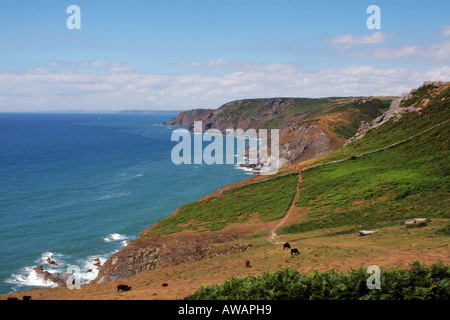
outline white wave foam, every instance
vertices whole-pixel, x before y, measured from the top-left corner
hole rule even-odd
[[[19,270],[18,274],[12,274],[9,278],[5,280],[5,283],[13,284],[14,285],[13,289],[16,290],[21,287],[57,287],[57,284],[49,280],[45,280],[39,276],[35,269],[36,267],[40,265],[44,267],[44,270],[49,270],[49,272],[65,272],[64,266],[66,265],[62,254],[50,252],[42,252],[40,257],[35,260],[36,265],[32,266],[27,266]],[[52,260],[55,263],[51,263]]]
[[[104,239],[105,242],[117,241],[129,239],[128,238],[127,236],[116,233],[111,233],[113,234],[108,234]]]
[[[49,288],[57,287],[57,284],[49,280],[45,280],[41,277],[39,277],[33,266],[29,266],[22,269],[19,274],[12,274],[11,277],[4,281],[7,283],[12,284],[18,287],[28,286],[31,287],[51,287]]]
[[[95,264],[99,262],[101,266],[102,265],[106,262],[107,258],[106,256],[98,255],[96,256],[90,256],[85,259],[79,260],[77,266],[81,267],[80,268],[79,278],[81,283],[87,283],[93,280],[97,277],[99,270],[98,265]]]
[[[253,174],[253,169],[245,167],[242,167],[238,165],[235,165],[235,168],[238,169],[245,171],[248,174]]]
[[[97,198],[93,201],[100,201],[112,199],[122,197],[127,196],[130,194],[127,192],[119,192],[121,193],[111,194],[105,195]]]
[[[57,268],[60,266],[65,264],[62,254],[49,252],[43,252],[40,257],[35,262],[39,265],[46,265],[53,268]],[[57,264],[52,264],[48,262],[53,261]]]
[[[36,266],[28,266],[21,269],[16,273],[12,274],[4,282],[12,285],[11,289],[14,291],[20,290],[24,287],[51,288],[55,288],[59,285],[49,280],[45,280],[39,276],[35,269],[37,265],[42,265],[45,271],[62,273],[73,272],[73,266],[78,267],[79,271],[78,276],[81,284],[87,283],[93,280],[97,277],[99,270],[98,261],[102,266],[111,254],[107,255],[103,255],[89,256],[85,258],[79,259],[74,263],[67,264],[64,260],[62,254],[48,252],[44,252],[35,260]],[[126,246],[128,237],[117,233],[107,235],[104,241],[121,241],[122,246]],[[55,261],[59,265],[50,264],[48,263],[47,258]]]

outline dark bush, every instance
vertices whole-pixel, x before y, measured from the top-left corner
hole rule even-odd
[[[367,288],[367,280],[370,275],[362,267],[356,270],[352,270],[346,273],[333,270],[324,272],[316,271],[308,275],[303,275],[291,268],[281,268],[275,272],[268,272],[259,277],[248,276],[244,278],[233,278],[220,285],[205,286],[197,292],[187,297],[187,300],[444,300],[450,298],[450,267],[439,261],[438,263],[428,266],[415,262],[410,265],[409,269],[396,269],[381,271],[381,289],[371,289]]]

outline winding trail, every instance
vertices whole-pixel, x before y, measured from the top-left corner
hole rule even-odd
[[[283,225],[293,211],[295,207],[295,205],[299,197],[300,193],[300,184],[302,180],[301,174],[299,170],[298,173],[298,181],[296,189],[296,193],[292,202],[288,210],[285,215],[275,227],[271,230],[269,238],[266,240],[273,244],[284,244],[284,242],[277,241],[276,239],[277,235],[275,231],[281,226]]]
[[[339,163],[347,161],[352,160],[352,158],[343,159],[330,162],[313,166],[302,170],[297,169],[298,175],[298,181],[297,186],[296,193],[292,202],[288,210],[285,215],[273,229],[271,230],[270,235],[267,241],[273,244],[284,244],[284,242],[277,241],[277,237],[276,230],[284,224],[291,214],[295,208],[295,205],[300,195],[300,184],[302,180],[301,173],[308,170],[319,167],[332,164]],[[383,151],[387,149],[391,148],[409,141],[431,130],[448,122],[450,119],[449,119],[437,124],[423,131],[408,138],[389,145],[383,148],[363,153],[356,156],[358,158],[367,155]]]

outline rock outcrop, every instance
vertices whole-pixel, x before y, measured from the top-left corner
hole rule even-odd
[[[42,266],[39,266],[34,268],[34,269],[39,277],[43,279],[45,281],[50,281],[55,283],[59,286],[66,286],[67,284],[67,280],[74,275],[71,273],[62,273],[45,271]]]
[[[399,98],[392,101],[389,109],[380,116],[376,118],[371,122],[363,121],[360,126],[357,133],[344,144],[344,147],[353,141],[360,139],[369,131],[380,126],[393,118],[395,121],[400,119],[403,114],[411,112],[418,112],[429,103],[429,98],[420,99],[422,94],[432,88],[439,88],[440,86],[445,84],[445,82],[433,81],[428,81],[418,88],[413,90],[409,93],[405,93]]]
[[[227,243],[243,236],[239,234],[221,233],[216,233],[212,236],[207,234],[181,234],[167,235],[156,237],[147,237],[147,229],[142,232],[137,240],[129,242],[127,246],[121,250],[113,254],[104,264],[100,270],[96,282],[102,283],[125,278],[144,271],[162,268],[186,262],[210,258],[229,253],[243,252],[249,249],[250,245],[236,245]]]

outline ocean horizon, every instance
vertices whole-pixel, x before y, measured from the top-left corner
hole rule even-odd
[[[78,266],[82,272],[82,284],[94,280],[98,273],[96,258],[103,264],[110,255],[126,246],[127,242],[136,239],[141,231],[170,214],[183,204],[197,200],[223,186],[250,177],[252,172],[233,164],[209,165],[205,164],[175,165],[171,160],[171,150],[178,143],[171,140],[172,131],[179,127],[161,125],[179,113],[0,113],[0,228],[1,232],[0,249],[0,293],[56,286],[39,278],[34,268],[42,264],[45,271],[65,273],[69,266]],[[243,150],[235,150],[237,155]]]

